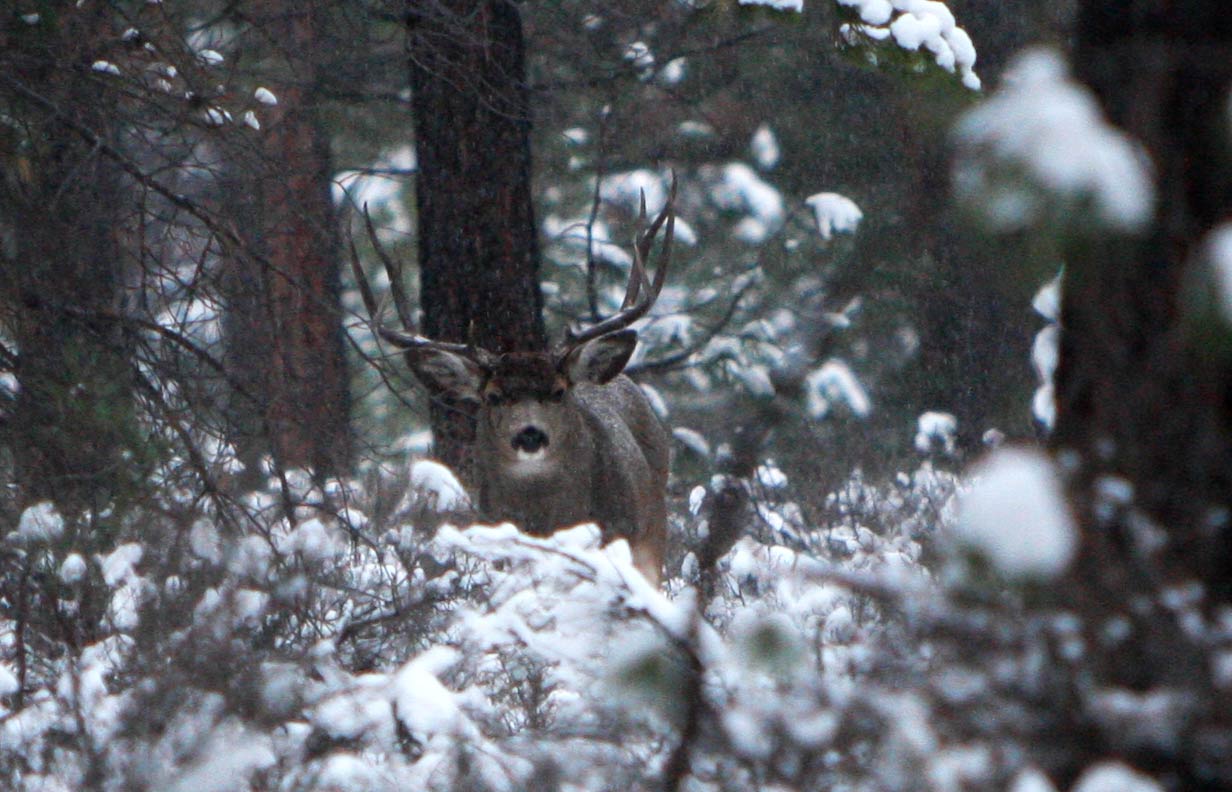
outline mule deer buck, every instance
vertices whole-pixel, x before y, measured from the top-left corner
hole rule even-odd
[[[394,301],[405,330],[393,330],[377,322],[379,310],[352,248],[351,263],[366,308],[381,338],[404,350],[413,372],[434,398],[447,397],[474,405],[477,411],[474,482],[480,511],[488,518],[512,521],[529,534],[543,537],[560,528],[590,521],[600,524],[604,543],[623,537],[629,542],[635,565],[654,586],[659,583],[666,546],[666,490],[670,451],[669,438],[639,387],[622,373],[636,346],[637,334],[630,326],[649,311],[662,289],[673,242],[675,182],[663,211],[648,225],[643,194],[629,278],[620,311],[580,332],[568,332],[563,342],[550,352],[511,352],[499,355],[470,344],[442,342],[417,335],[411,322],[397,267],[376,246],[389,274]],[[656,237],[665,225],[662,247],[652,283],[645,268]]]

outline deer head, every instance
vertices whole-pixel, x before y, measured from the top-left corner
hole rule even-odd
[[[649,224],[643,195],[629,278],[621,308],[614,315],[581,331],[567,333],[563,342],[551,351],[496,354],[473,345],[432,340],[414,332],[398,267],[376,246],[389,274],[395,306],[405,329],[396,330],[377,323],[376,332],[384,340],[404,350],[410,367],[432,396],[469,404],[476,410],[477,429],[474,452],[480,509],[493,518],[512,520],[529,533],[541,535],[578,522],[599,522],[607,539],[628,538],[640,569],[651,581],[658,581],[665,541],[665,494],[669,449],[667,436],[640,390],[622,373],[634,351],[638,335],[630,326],[649,311],[663,288],[673,240],[675,181],[667,205]],[[379,312],[352,245],[352,266],[367,312],[375,319]],[[665,232],[653,283],[647,276],[647,262],[660,228]],[[369,220],[368,232],[376,240]]]

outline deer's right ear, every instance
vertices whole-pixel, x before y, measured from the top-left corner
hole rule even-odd
[[[605,384],[617,376],[625,367],[633,353],[637,342],[637,332],[630,329],[617,330],[587,342],[572,350],[560,364],[560,368],[571,384],[584,383]]]
[[[429,347],[407,350],[409,365],[416,376],[434,396],[443,396],[462,401],[480,402],[479,392],[483,379],[482,369],[475,361],[463,355]]]

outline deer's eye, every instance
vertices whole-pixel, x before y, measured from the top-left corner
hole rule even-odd
[[[504,403],[505,399],[501,393],[493,391],[489,391],[485,397],[486,403],[490,406],[499,406]]]
[[[561,402],[565,396],[566,390],[564,387],[556,387],[548,393],[548,400],[552,402]]]

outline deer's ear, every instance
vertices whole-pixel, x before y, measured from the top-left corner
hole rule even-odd
[[[483,379],[483,369],[473,360],[457,353],[426,347],[407,351],[409,365],[416,376],[434,396],[444,396],[463,401],[480,402],[479,392]]]
[[[585,343],[571,351],[561,363],[561,370],[572,385],[584,382],[598,384],[604,384],[616,377],[626,366],[636,346],[637,338],[636,330],[625,329],[604,335]]]

